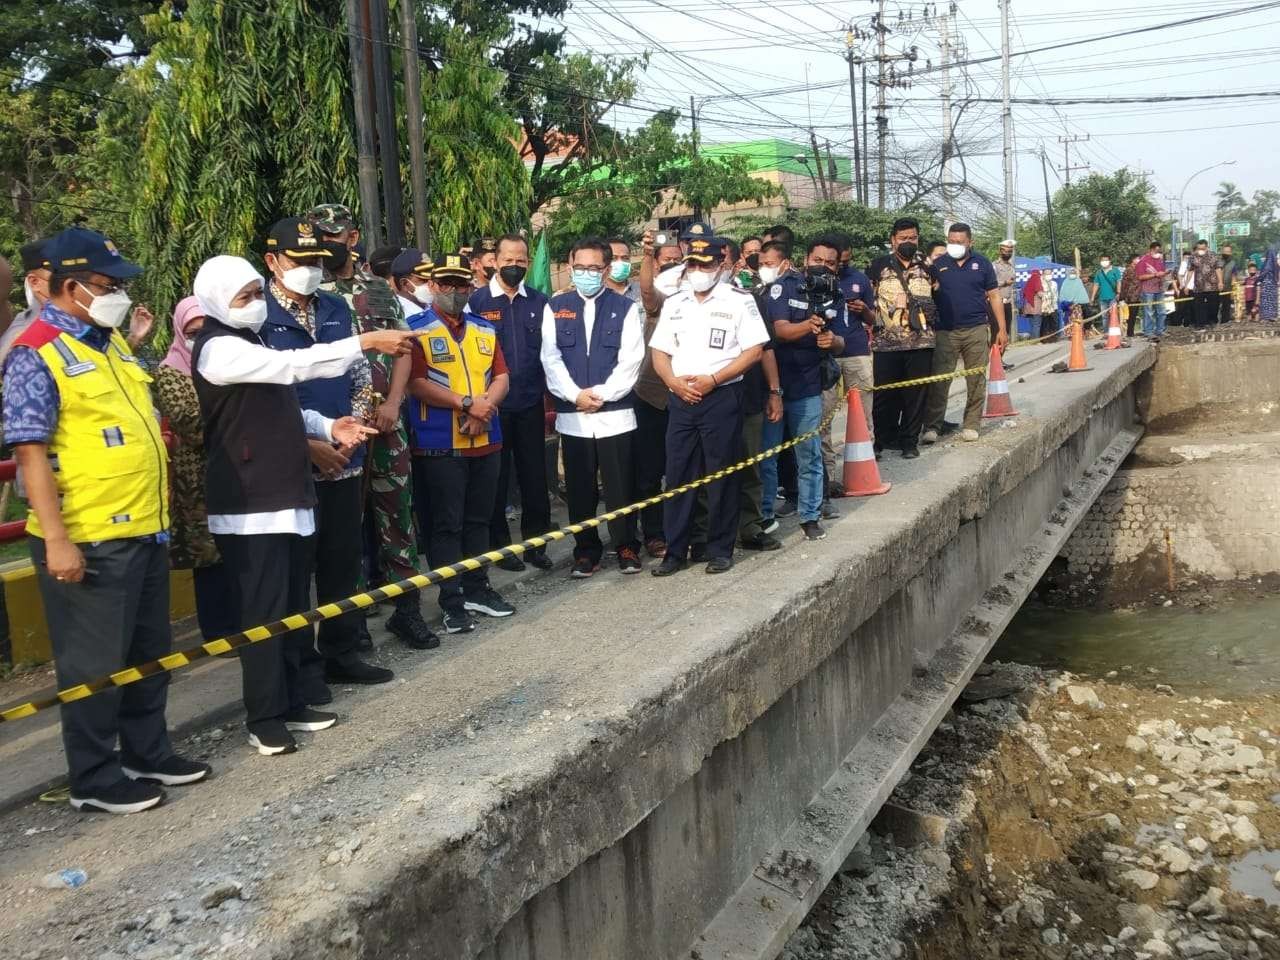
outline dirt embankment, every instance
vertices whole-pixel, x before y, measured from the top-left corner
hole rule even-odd
[[[889,810],[848,861],[782,955],[785,960],[916,958],[920,960],[1079,960],[1083,958],[1280,958],[1280,757],[1280,702],[1272,696],[1231,702],[1182,696],[1164,684],[1088,682],[1013,665],[992,665],[979,675],[895,792]]]

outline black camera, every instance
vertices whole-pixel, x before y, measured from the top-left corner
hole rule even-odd
[[[839,286],[838,277],[829,271],[822,270],[818,271],[805,271],[804,282],[800,291],[807,301],[809,314],[819,316],[824,322],[829,322],[828,311],[832,310],[843,298]]]

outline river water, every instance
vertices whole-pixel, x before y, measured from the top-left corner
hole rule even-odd
[[[1179,689],[1219,697],[1280,693],[1280,596],[1261,599],[1241,599],[1201,608],[1174,607],[1131,610],[1068,610],[1052,608],[1032,600],[1023,606],[994,648],[991,658],[1066,670],[1090,676],[1102,676],[1117,670],[1121,679],[1143,674]]]

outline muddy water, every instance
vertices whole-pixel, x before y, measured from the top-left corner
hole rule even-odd
[[[1280,596],[1260,599],[1239,599],[1207,608],[1174,607],[1132,610],[1063,610],[1031,601],[1022,608],[995,647],[992,658],[1070,671],[1090,676],[1102,676],[1118,670],[1122,679],[1146,674],[1180,689],[1195,689],[1210,696],[1237,696],[1280,692]]]

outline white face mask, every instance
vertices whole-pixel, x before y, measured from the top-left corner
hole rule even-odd
[[[297,266],[284,271],[280,280],[287,289],[299,295],[308,296],[314,293],[320,286],[323,281],[323,271],[320,267],[308,266]]]
[[[259,331],[265,322],[267,315],[267,305],[265,299],[255,299],[245,306],[239,307],[230,307],[227,312],[227,316],[224,322],[230,327],[251,330],[255,332]]]
[[[132,302],[127,293],[121,290],[106,294],[93,296],[90,290],[92,299],[87,308],[90,318],[96,325],[111,329],[120,328],[129,312]]]
[[[759,269],[759,276],[763,284],[770,285],[776,282],[782,272],[781,266],[776,267],[766,266],[762,265]]]
[[[195,337],[184,337],[183,340],[185,347],[189,351],[194,347]]]
[[[1100,261],[1100,266],[1104,269],[1108,269],[1111,265],[1111,261],[1107,260]]]
[[[425,308],[431,307],[434,300],[434,295],[428,283],[424,283],[414,288],[411,297]]]
[[[968,249],[964,244],[954,243],[948,243],[946,246],[946,253],[953,259],[958,260],[962,259],[967,255]]]
[[[28,308],[34,311],[39,310],[42,305],[36,296],[29,283],[24,280],[24,289],[25,297]]]
[[[687,270],[686,275],[694,292],[701,293],[711,290],[719,281],[720,271]]]

